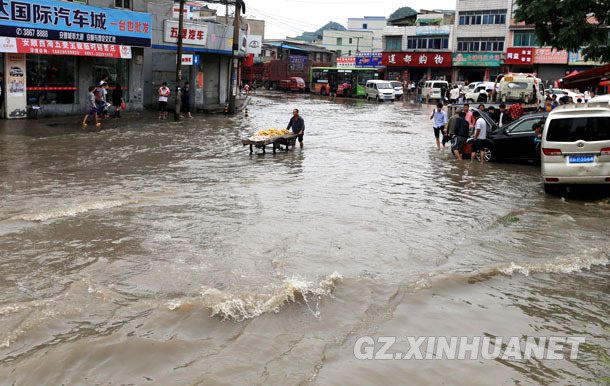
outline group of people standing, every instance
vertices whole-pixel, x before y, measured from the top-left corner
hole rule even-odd
[[[484,151],[485,141],[487,137],[487,124],[478,110],[470,111],[470,106],[466,103],[460,112],[448,119],[447,114],[443,109],[443,103],[439,102],[435,110],[430,117],[433,121],[433,126],[437,149],[440,150],[441,146],[445,147],[446,143],[451,142],[452,151],[458,160],[463,160],[464,148],[468,137],[472,134],[474,140],[471,145],[470,158],[473,162],[478,152],[480,162],[484,162]],[[440,138],[441,132],[443,135],[442,143]]]
[[[524,115],[523,104],[519,102],[511,105],[509,110],[503,102],[499,105],[497,110],[492,106],[486,108],[484,104],[480,104],[476,110],[471,110],[468,102],[463,105],[461,110],[448,119],[447,114],[443,109],[443,103],[439,102],[430,117],[433,121],[433,127],[437,149],[440,150],[441,146],[445,147],[446,143],[451,142],[452,151],[458,160],[462,160],[465,152],[465,148],[468,138],[472,137],[473,141],[470,144],[470,158],[472,162],[478,153],[480,162],[484,162],[484,150],[487,138],[488,130],[487,122],[482,118],[481,113],[485,112],[500,128]],[[441,142],[441,132],[443,137]]]
[[[166,119],[168,114],[167,107],[168,101],[171,94],[171,89],[167,86],[167,82],[163,82],[161,86],[158,91],[158,97],[159,113],[158,120]],[[180,111],[180,115],[181,119],[186,113],[190,119],[194,118],[192,115],[190,105],[190,84],[187,80],[179,90],[179,95],[181,104]]]
[[[87,112],[83,119],[82,125],[85,129],[88,125],[89,119],[94,119],[96,128],[101,127],[100,119],[109,118],[110,114],[109,108],[114,106],[114,118],[121,118],[121,112],[126,107],[124,99],[122,86],[117,82],[111,90],[108,83],[108,77],[107,75],[102,78],[97,86],[90,86],[88,90],[87,107]]]

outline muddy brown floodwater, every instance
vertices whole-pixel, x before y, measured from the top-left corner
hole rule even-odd
[[[607,200],[576,200],[543,195],[538,167],[527,165],[457,163],[447,151],[436,152],[427,110],[407,105],[328,100],[308,96],[269,94],[253,96],[249,117],[206,116],[186,123],[139,123],[94,134],[28,135],[0,133],[0,384],[5,385],[453,385],[598,384],[609,375],[610,205]],[[510,358],[377,360],[357,359],[359,339],[368,336],[378,345],[378,337],[397,337],[397,343],[388,352],[399,352],[409,337],[585,337],[576,357],[559,360]],[[306,122],[305,150],[286,153],[249,155],[239,139],[258,129],[285,126],[293,107],[299,107]]]

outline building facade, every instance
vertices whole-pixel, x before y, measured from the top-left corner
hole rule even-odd
[[[373,47],[374,35],[372,31],[343,31],[325,30],[323,33],[322,46],[331,51],[335,51],[338,56],[350,56],[362,52],[369,52],[373,51]]]
[[[141,110],[148,106],[156,107],[160,83],[167,81],[174,94],[176,90],[175,79],[179,12],[173,0],[93,0],[74,2],[47,0],[5,0],[0,3],[0,41],[0,70],[6,74],[0,99],[2,117],[22,118],[35,109],[42,116],[82,114],[86,109],[89,86],[98,86],[102,79],[107,79],[111,91],[120,85],[128,111]],[[191,83],[191,107],[196,110],[225,104],[228,100],[233,38],[233,26],[201,18],[198,10],[187,8],[183,33],[184,49],[182,79]],[[246,54],[246,31],[242,30],[239,43],[240,57]],[[175,98],[169,98],[171,106]]]
[[[137,9],[124,9],[116,6],[114,1],[92,0],[85,4],[81,2],[62,2],[47,0],[5,0],[0,3],[0,25],[2,29],[0,63],[5,76],[2,92],[2,118],[23,118],[34,109],[43,115],[56,115],[79,114],[86,110],[88,86],[98,85],[103,76],[107,76],[111,89],[120,86],[129,109],[140,111],[143,107],[143,65],[144,49],[151,44],[153,25],[150,15]]]
[[[456,7],[454,43],[455,47],[453,77],[454,81],[463,81],[467,82],[487,80],[493,80],[498,74],[503,73],[502,62],[505,58],[505,53],[509,43],[508,36],[513,4],[512,0],[459,0]]]
[[[366,16],[362,18],[348,18],[348,31],[371,31],[373,34],[373,42],[371,51],[382,51],[382,40],[384,28],[387,26],[387,21],[386,17],[378,16]]]
[[[448,18],[442,13],[433,13],[426,12],[417,15],[415,26],[387,26],[383,32],[383,55],[382,62],[386,67],[386,79],[409,81],[417,82],[421,80],[438,79],[450,81],[452,60],[451,53],[454,47],[454,33],[453,18]]]

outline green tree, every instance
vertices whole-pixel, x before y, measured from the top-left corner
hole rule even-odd
[[[388,19],[390,21],[396,20],[415,15],[417,15],[417,11],[416,11],[410,7],[406,6],[404,7],[399,8],[390,15]]]
[[[600,60],[604,62],[610,62],[610,1],[606,0],[515,0],[516,7],[515,14],[515,19],[534,26],[539,44],[575,52],[582,48],[585,56],[588,60]]]

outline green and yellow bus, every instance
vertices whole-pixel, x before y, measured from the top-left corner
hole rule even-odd
[[[326,84],[337,84],[337,95],[355,97],[365,97],[365,85],[368,80],[380,79],[379,69],[375,68],[354,68],[322,67],[312,67],[310,70],[310,79],[309,86],[311,92],[326,95]]]

